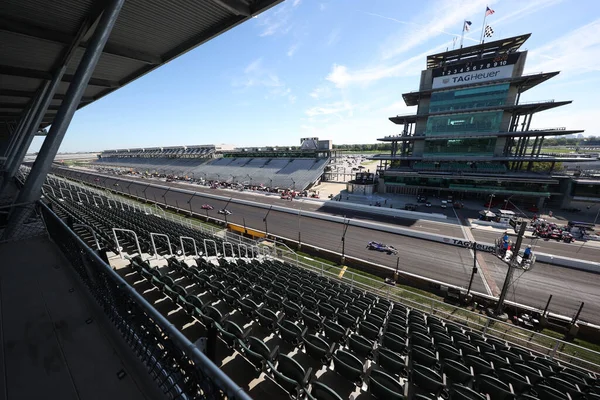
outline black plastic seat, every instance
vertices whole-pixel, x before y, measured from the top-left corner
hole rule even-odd
[[[360,335],[353,334],[349,337],[348,344],[349,348],[354,354],[363,359],[372,359],[373,357],[374,342]]]
[[[323,383],[318,381],[311,383],[311,389],[310,393],[306,393],[309,400],[343,400],[343,398],[339,395],[331,388]]]
[[[570,400],[569,396],[561,391],[549,386],[540,384],[541,385],[536,385],[534,389],[537,393],[539,399],[548,400]]]
[[[298,346],[302,341],[302,339],[306,333],[308,328],[306,327],[303,329],[289,320],[284,320],[277,324],[279,328],[279,333],[282,339],[286,342],[294,346]]]
[[[510,363],[507,358],[501,356],[494,353],[483,353],[482,352],[481,357],[493,363],[494,369],[496,369],[510,367]]]
[[[278,294],[273,292],[270,292],[265,295],[265,300],[268,305],[270,309],[278,310],[282,309],[283,303],[283,298],[282,296]]]
[[[399,354],[383,347],[377,348],[377,365],[388,373],[393,375],[397,375],[403,378],[407,376],[407,365],[406,360],[402,358]]]
[[[261,307],[255,302],[250,298],[243,298],[245,299],[237,300],[237,302],[238,308],[243,315],[248,316],[250,317],[254,315],[256,311],[258,311]]]
[[[320,337],[315,335],[306,335],[303,339],[305,349],[307,354],[314,359],[319,361],[323,364],[328,364],[331,360],[332,355],[337,343],[328,344],[327,342]]]
[[[526,364],[527,365],[531,367],[540,371],[544,377],[549,377],[555,375],[555,373],[552,367],[544,364],[542,364],[534,360],[530,360],[525,362]]]
[[[439,360],[437,354],[430,350],[426,348],[420,346],[414,345],[411,349],[411,358],[413,362],[413,365],[425,366],[426,367],[439,369]]]
[[[386,332],[383,336],[382,342],[385,347],[391,350],[401,354],[405,354],[407,349],[406,339],[405,338],[390,332]]]
[[[438,354],[440,359],[445,361],[446,360],[462,360],[462,355],[461,351],[445,343],[439,343],[436,347]]]
[[[337,311],[337,309],[330,305],[326,303],[319,303],[318,307],[319,313],[319,315],[324,316],[329,319],[331,319],[335,318]]]
[[[296,321],[300,318],[302,309],[299,305],[291,301],[284,301],[283,304],[283,308],[286,315],[286,318],[292,320]]]
[[[527,376],[522,375],[514,370],[507,368],[501,368],[496,370],[498,377],[504,382],[511,384],[515,393],[519,395],[527,393],[531,390],[532,386]]]
[[[386,332],[390,332],[401,336],[406,336],[407,332],[406,327],[397,323],[393,322],[388,322],[386,329]]]
[[[337,342],[344,345],[346,341],[349,334],[349,329],[346,329],[340,325],[332,321],[326,321],[323,325],[324,332],[326,338],[332,341]]]
[[[243,341],[239,341],[239,347],[244,355],[254,366],[256,371],[266,371],[267,366],[267,362],[274,363],[279,353],[279,346],[277,346],[272,350],[262,341],[255,337],[249,336],[246,343]]]
[[[348,328],[352,330],[355,330],[358,324],[358,317],[355,317],[345,312],[342,312],[337,314],[337,320],[338,324],[339,324],[345,328]]]
[[[296,395],[296,398],[301,398],[306,390],[312,371],[312,367],[305,371],[303,367],[294,359],[281,353],[278,358],[278,361],[276,369],[271,363],[271,368],[275,379],[279,385],[283,387],[288,393]]]
[[[463,355],[471,355],[477,356],[481,355],[477,347],[469,343],[460,341],[456,343],[456,347],[460,349]]]
[[[503,382],[497,378],[486,374],[482,374],[477,377],[476,382],[476,386],[478,390],[482,393],[488,394],[491,400],[511,400],[515,398],[515,395],[510,385]]]
[[[535,386],[544,379],[543,375],[536,369],[531,367],[524,364],[514,364],[512,367],[513,370],[518,373],[525,377],[527,377],[531,384]]]
[[[316,313],[305,308],[301,311],[301,315],[304,323],[309,329],[309,331],[314,332],[320,332],[323,328],[323,324],[325,320],[325,317],[322,317],[317,314]]]
[[[372,340],[376,340],[379,338],[380,334],[380,330],[378,327],[371,323],[367,321],[364,321],[360,323],[359,328],[359,334],[360,334],[368,339]]]
[[[551,376],[546,378],[544,382],[545,384],[561,391],[570,395],[573,400],[577,400],[581,399],[585,397],[584,393],[582,392],[577,384],[570,382],[555,376]]]
[[[378,328],[382,327],[384,324],[384,318],[373,313],[372,309],[371,313],[366,315],[366,321]]]
[[[430,393],[438,397],[446,390],[446,386],[445,377],[433,369],[416,365],[413,365],[411,372],[411,382],[422,391],[426,393]]]
[[[278,324],[283,318],[284,314],[282,313],[278,316],[275,312],[267,308],[263,308],[256,311],[256,316],[258,321],[260,325],[266,328],[271,331],[275,330]]]
[[[404,387],[395,379],[382,371],[372,370],[369,379],[369,391],[375,398],[385,400],[391,399],[392,400],[401,400],[405,399],[404,391]]]
[[[411,344],[411,345],[416,346],[415,345],[429,349],[433,349],[434,347],[433,342],[431,337],[427,335],[420,332],[414,332],[413,330],[413,332],[409,334],[409,340]]]
[[[468,387],[461,385],[452,385],[450,389],[450,398],[453,400],[487,400],[487,398],[476,391]]]
[[[363,377],[364,367],[363,363],[355,356],[348,352],[339,349],[333,356],[333,360],[335,372],[356,385],[361,387]]]
[[[465,364],[472,367],[476,375],[487,374],[489,375],[494,373],[494,369],[491,364],[491,363],[484,359],[480,357],[472,355],[465,355],[464,358]]]
[[[442,364],[442,371],[446,376],[448,381],[453,384],[459,384],[468,387],[472,387],[474,379],[474,374],[472,369],[461,362],[456,360],[446,359]]]

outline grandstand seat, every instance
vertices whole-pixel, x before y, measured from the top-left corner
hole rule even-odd
[[[477,377],[475,384],[476,388],[482,393],[485,393],[489,395],[491,400],[511,400],[515,398],[515,394],[514,393],[511,385],[503,382],[497,378],[493,376],[482,374]]]
[[[262,308],[262,304],[260,305],[258,304],[249,297],[247,297],[240,300],[240,299],[237,300],[238,308],[242,314],[248,317],[252,317]]]
[[[578,400],[586,397],[577,384],[570,382],[555,376],[550,376],[545,379],[544,383],[547,385],[559,390],[564,393],[568,393],[573,400]]]
[[[327,364],[331,361],[332,355],[337,343],[328,344],[327,342],[320,337],[315,335],[306,335],[303,339],[305,349],[307,354],[314,359],[319,361],[323,364]]]
[[[357,356],[363,359],[373,359],[373,351],[375,346],[375,342],[364,337],[356,334],[351,334],[348,340],[348,346],[351,351]]]
[[[307,393],[307,398],[310,400],[343,400],[341,396],[336,393],[335,391],[323,383],[316,381],[311,383],[311,389],[310,393]]]
[[[317,314],[305,308],[301,312],[302,319],[306,327],[308,327],[309,331],[317,333],[321,331],[326,318],[325,316],[321,317]]]
[[[525,377],[527,377],[531,384],[535,386],[545,378],[540,372],[540,371],[524,364],[513,364],[512,369],[516,372],[520,374]]]
[[[448,382],[454,384],[459,384],[468,387],[472,387],[474,379],[474,373],[472,368],[468,367],[461,362],[456,360],[446,359],[442,363],[441,371],[446,375]]]
[[[436,345],[436,350],[438,353],[440,359],[444,362],[447,360],[462,360],[462,355],[461,351],[455,348],[451,344],[445,343],[440,343]]]
[[[487,400],[487,397],[482,395],[476,391],[468,387],[461,385],[452,385],[450,389],[450,400]]]
[[[357,357],[350,353],[343,350],[338,350],[333,356],[334,369],[336,373],[358,386],[362,386],[362,382],[364,374],[364,365]]]
[[[367,321],[364,321],[359,324],[359,334],[360,334],[366,338],[372,340],[376,340],[379,338],[380,334],[380,330],[378,327],[371,323]]]
[[[439,373],[432,369],[418,365],[413,365],[410,374],[410,378],[409,380],[412,384],[411,392],[414,394],[424,393],[431,394],[438,397],[447,392],[446,385],[446,379],[444,375]]]
[[[496,370],[498,377],[504,382],[511,384],[515,393],[519,395],[527,393],[531,390],[532,386],[528,378],[508,368],[501,368]]]
[[[400,355],[390,350],[380,346],[377,350],[377,364],[385,371],[390,374],[396,375],[400,377],[406,377],[408,368],[407,363],[407,359],[403,359]]]
[[[337,316],[337,322],[342,326],[349,329],[354,330],[357,328],[359,319],[358,317],[355,317],[345,312],[340,312]]]
[[[282,354],[279,354],[276,367],[270,362],[270,367],[276,381],[280,385],[291,395],[295,395],[295,398],[302,398],[308,386],[308,383],[312,373],[312,368],[305,370],[297,361],[290,357]]]
[[[257,338],[252,336],[248,336],[246,344],[243,340],[239,340],[239,348],[242,353],[254,366],[257,372],[264,372],[267,370],[268,362],[275,363],[279,352],[279,346],[275,346],[271,351],[269,348],[264,342]]]
[[[332,321],[326,321],[323,325],[325,336],[329,340],[337,342],[341,344],[345,344],[348,337],[350,333],[350,329],[346,329],[340,325]]]
[[[383,400],[392,399],[402,400],[405,399],[405,388],[395,379],[382,371],[372,370],[369,379],[369,391],[375,398]]]
[[[383,336],[382,341],[383,345],[389,349],[396,352],[401,354],[405,354],[407,349],[407,343],[406,339],[396,334],[390,332],[386,332]]]
[[[476,375],[485,374],[494,374],[494,369],[490,362],[480,357],[474,355],[468,354],[463,357],[465,362],[468,366],[472,367]]]
[[[276,325],[279,327],[279,334],[282,339],[293,346],[296,347],[302,343],[302,339],[308,330],[308,326],[303,329],[290,320],[285,319]]]
[[[430,368],[434,368],[439,369],[439,359],[436,353],[424,347],[416,345],[413,345],[410,351],[411,359],[414,365],[424,366]]]
[[[278,315],[272,310],[265,308],[256,311],[256,316],[260,326],[261,325],[271,331],[274,331],[284,316],[283,312]]]
[[[541,385],[536,385],[534,389],[537,394],[539,400],[572,400],[568,394],[554,388],[546,385],[540,384]]]

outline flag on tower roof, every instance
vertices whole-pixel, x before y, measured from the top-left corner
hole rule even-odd
[[[491,15],[495,13],[495,11],[486,6],[486,11],[485,16],[487,16]]]
[[[470,31],[470,25],[473,23],[470,21],[465,20],[464,28],[467,32]]]

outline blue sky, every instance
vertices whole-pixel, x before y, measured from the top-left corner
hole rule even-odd
[[[371,143],[386,135],[399,133],[399,128],[388,120],[389,116],[416,112],[416,108],[407,108],[402,101],[401,93],[417,90],[426,55],[445,50],[461,32],[463,19],[472,20],[472,29],[465,37],[464,45],[475,44],[480,35],[486,4],[496,12],[486,20],[494,29],[496,39],[529,32],[533,34],[524,47],[529,53],[525,72],[562,70],[558,77],[525,93],[521,101],[548,100],[573,100],[575,104],[539,114],[533,119],[532,128],[563,126],[586,130],[586,135],[600,135],[596,126],[600,80],[600,2],[596,0],[575,1],[563,0],[464,0],[401,1],[397,0],[288,0],[76,113],[61,147],[60,152],[91,151],[115,148],[227,143],[241,146],[298,145],[300,137],[315,136],[338,143]],[[39,148],[42,139],[36,138],[31,150]]]

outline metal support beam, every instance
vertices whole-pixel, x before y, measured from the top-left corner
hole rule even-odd
[[[0,89],[0,96],[16,97],[27,98],[33,98],[38,93],[35,91],[14,90],[10,89]],[[61,101],[65,99],[67,95],[61,94],[55,94],[52,100],[57,100]],[[88,103],[94,101],[94,98],[90,97],[83,96],[80,103]]]
[[[31,102],[27,108],[22,114],[16,129],[11,135],[11,138],[9,144],[5,150],[4,155],[8,159],[19,137],[22,133],[23,127],[31,111]]]
[[[26,22],[2,17],[0,17],[0,31],[12,32],[21,35],[68,45],[73,41],[71,35],[49,29]],[[156,56],[121,46],[112,44],[108,44],[103,48],[103,53],[109,55],[141,62],[146,64],[157,65],[161,63],[162,59]],[[89,44],[81,42],[78,46],[86,48]]]
[[[45,82],[40,89],[39,94],[32,105],[25,121],[23,124],[18,136],[15,141],[12,149],[5,164],[5,178],[2,186],[0,189],[0,193],[2,193],[9,182],[14,175],[16,170],[20,164],[22,159],[18,159],[19,155],[20,154],[27,151],[27,149],[23,150],[24,146],[29,143],[28,136],[31,127],[36,120],[43,104],[44,99],[50,85],[49,82]]]
[[[28,68],[0,65],[0,74],[5,75],[14,76],[37,79],[46,80],[52,79],[52,75],[51,72]],[[90,78],[87,84],[94,86],[112,88],[118,88],[120,83],[104,79],[94,78]],[[76,77],[68,74],[64,74],[61,81],[72,83]]]
[[[40,197],[41,189],[69,125],[79,104],[81,98],[91,77],[122,7],[124,0],[111,0],[107,4],[91,38],[90,43],[85,52],[76,71],[73,82],[69,86],[65,99],[40,150],[25,184],[21,190],[17,199],[17,203],[32,203]],[[28,214],[28,208],[21,208],[10,215],[8,224],[2,237],[7,238],[11,237],[16,228],[20,225]]]

